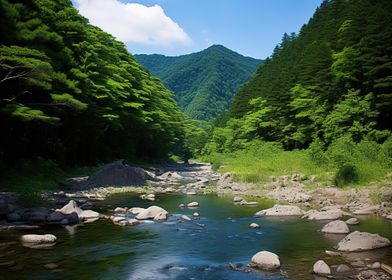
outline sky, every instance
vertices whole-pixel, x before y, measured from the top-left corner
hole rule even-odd
[[[223,45],[243,55],[263,59],[271,55],[274,48],[281,40],[284,33],[298,32],[303,24],[307,23],[323,0],[71,0],[82,15],[89,19],[90,23],[111,34],[119,40],[125,43],[129,51],[134,54],[150,54],[154,53],[175,56],[200,51],[214,44]]]

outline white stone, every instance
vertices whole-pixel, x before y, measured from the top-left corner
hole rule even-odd
[[[322,260],[318,260],[313,266],[313,272],[316,274],[322,275],[331,274],[331,270],[329,266]]]
[[[198,207],[199,205],[199,203],[194,201],[195,202],[191,202],[187,204],[187,207],[192,207],[190,208],[194,207]]]
[[[377,234],[371,234],[371,233],[355,231],[349,234],[338,243],[337,248],[340,251],[354,252],[370,250],[379,248],[388,247],[392,243],[388,239],[381,236]]]
[[[261,269],[270,270],[279,268],[281,264],[280,263],[279,256],[271,252],[267,251],[260,251],[252,257],[251,261],[259,268]]]
[[[256,228],[260,228],[260,225],[256,223],[252,223],[248,226],[251,228],[256,229]]]
[[[21,241],[24,243],[39,243],[37,244],[46,243],[52,243],[56,242],[57,239],[56,236],[55,236],[51,234],[37,235],[39,234],[26,234],[28,235],[24,235],[21,237]]]
[[[347,220],[346,219],[346,224],[351,225],[355,225],[359,224],[359,220],[356,218],[351,218]]]
[[[300,208],[296,206],[284,205],[274,205],[272,208],[266,209],[260,211],[255,214],[257,216],[302,216],[303,212]]]
[[[181,220],[187,221],[191,221],[191,218],[186,215],[181,215],[180,219],[181,217]]]
[[[151,219],[155,218],[158,214],[162,212],[166,214],[168,214],[168,212],[162,208],[157,206],[150,206],[150,207],[140,212],[136,217],[136,219],[140,220]]]
[[[338,220],[330,222],[328,224],[324,225],[324,226],[321,231],[324,233],[341,234],[348,233],[349,231],[349,229],[346,223],[342,221]]]

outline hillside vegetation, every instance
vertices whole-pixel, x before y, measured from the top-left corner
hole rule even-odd
[[[135,55],[136,59],[152,74],[160,78],[165,85],[167,87],[174,92],[174,96],[182,111],[192,118],[200,120],[210,120],[227,110],[231,103],[234,94],[238,89],[242,85],[251,78],[255,70],[263,61],[243,56],[220,45],[214,45],[200,52],[176,57],[171,57],[160,55]]]
[[[330,174],[329,182],[342,186],[346,184],[367,183],[374,180],[385,180],[392,167],[392,141],[391,137],[392,111],[392,22],[390,18],[392,11],[392,2],[387,0],[374,1],[368,0],[329,0],[322,3],[308,23],[301,28],[299,34],[284,34],[282,41],[275,49],[273,53],[257,71],[254,77],[238,91],[223,125],[215,129],[211,140],[204,149],[204,154],[217,165],[221,163],[227,165],[226,169],[243,174],[247,179],[275,173],[296,172]]]
[[[54,160],[62,164],[94,164],[120,158],[135,160],[154,160],[166,158],[181,146],[184,135],[184,118],[173,98],[171,92],[157,79],[144,70],[128,52],[123,44],[98,28],[89,24],[72,5],[71,0],[40,0],[24,1],[0,0],[0,93],[0,115],[1,144],[0,163],[7,165],[22,160],[32,160],[38,157]]]

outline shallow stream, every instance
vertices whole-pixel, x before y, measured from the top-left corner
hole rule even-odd
[[[282,271],[288,275],[289,279],[315,279],[311,271],[313,263],[319,259],[323,259],[330,265],[344,263],[342,259],[325,256],[325,250],[331,250],[344,235],[325,235],[319,231],[326,222],[308,221],[297,218],[285,218],[253,217],[254,213],[264,208],[272,207],[274,202],[260,199],[257,207],[233,205],[231,197],[219,197],[215,195],[193,196],[171,195],[157,195],[157,199],[153,202],[142,200],[135,194],[112,195],[104,201],[96,202],[94,210],[108,214],[116,207],[147,207],[151,205],[157,205],[166,209],[172,216],[165,222],[149,222],[134,226],[124,227],[112,224],[110,220],[101,220],[81,226],[67,227],[44,227],[27,233],[52,233],[58,237],[58,242],[52,249],[31,249],[22,247],[19,243],[4,245],[8,241],[18,240],[20,235],[28,232],[0,232],[0,263],[15,262],[11,265],[0,266],[0,279],[163,279],[287,279],[278,272],[268,273],[253,270],[248,273],[228,269],[229,264],[243,266],[239,269],[250,269],[245,266],[254,254],[262,250],[271,251],[279,255],[282,263]],[[362,217],[358,226],[350,226],[351,231],[356,230],[378,233],[392,240],[392,223],[380,217]],[[366,257],[392,264],[392,248],[376,251]],[[199,212],[201,217],[190,222],[180,221],[179,216],[185,214],[191,216],[193,212]],[[180,208],[178,204],[197,200],[201,206],[195,209]],[[58,265],[57,269],[45,269],[44,264],[53,263]],[[261,229],[251,229],[247,226],[253,222],[260,224]]]

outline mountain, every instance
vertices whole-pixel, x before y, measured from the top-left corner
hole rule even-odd
[[[177,148],[184,137],[184,115],[179,109],[170,92],[157,78],[152,76],[142,68],[128,52],[124,44],[118,41],[111,35],[88,23],[87,19],[79,15],[70,0],[42,0],[22,1],[0,0],[0,102],[0,130],[3,135],[0,140],[0,164],[22,160],[32,160],[38,157],[53,160],[67,164],[92,164],[120,158],[139,160],[165,158]]]
[[[243,56],[221,45],[214,45],[200,52],[174,57],[170,57],[156,54],[152,55],[135,55],[136,60],[147,69],[152,74],[160,78],[166,87],[173,91],[175,100],[178,102],[181,110],[194,119],[205,120],[209,120],[214,118],[219,115],[228,108],[232,100],[234,94],[240,86],[250,79],[257,68],[262,62],[261,60]]]
[[[280,142],[288,149],[305,147],[315,140],[319,140],[327,145],[344,136],[348,136],[357,142],[364,138],[379,142],[385,140],[392,127],[392,23],[390,19],[392,12],[392,0],[325,0],[316,11],[308,23],[301,28],[299,34],[284,34],[282,41],[275,49],[273,53],[257,71],[253,78],[240,89],[234,99],[228,114],[229,118],[243,121],[235,126],[245,129],[242,138],[252,139],[259,138],[264,140]],[[234,121],[228,121],[227,125],[233,125]],[[237,135],[242,135],[236,130]]]

